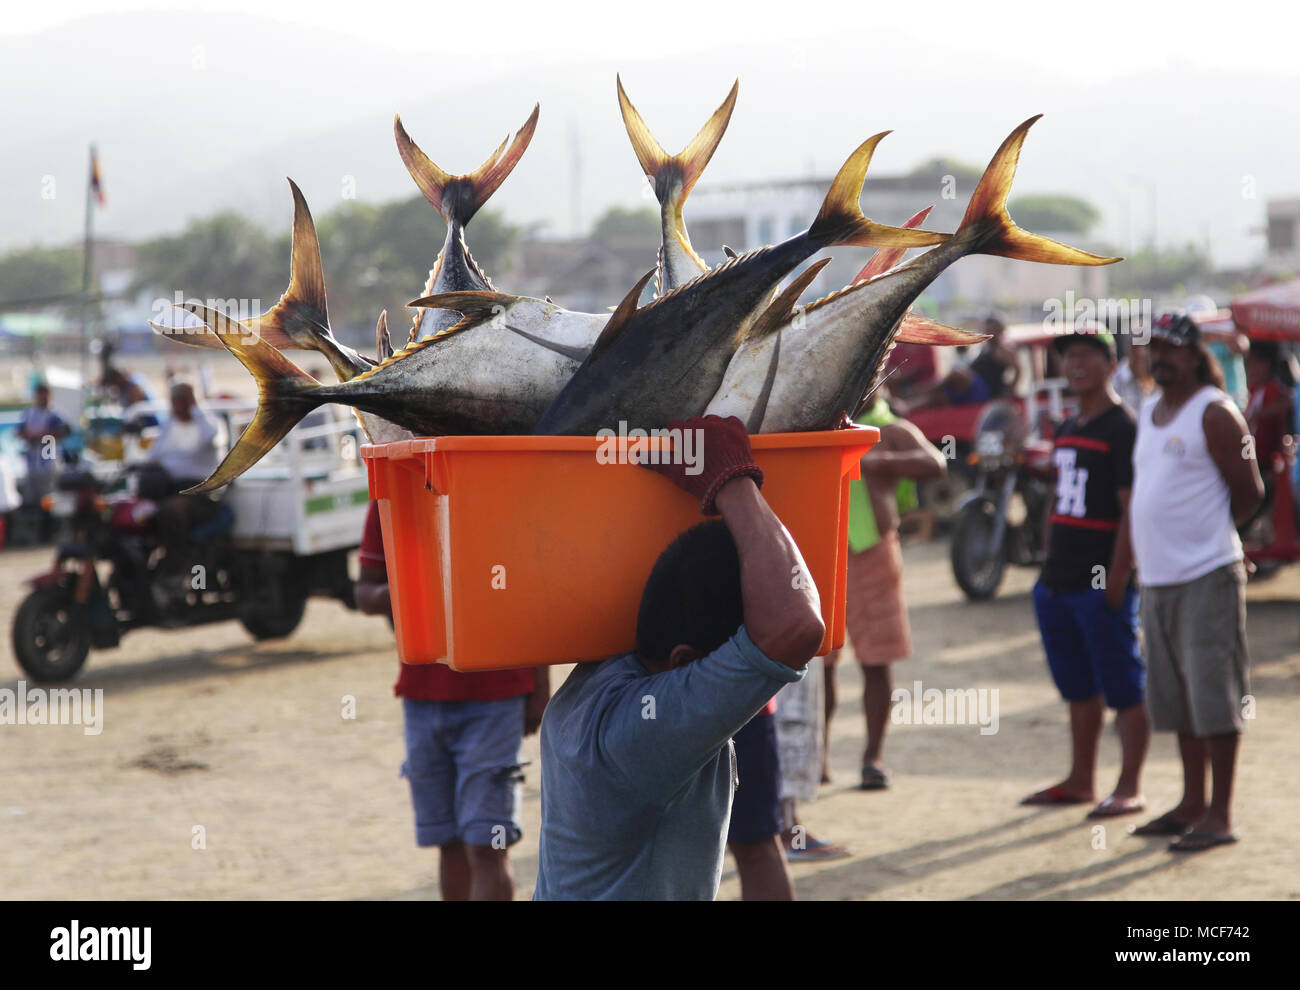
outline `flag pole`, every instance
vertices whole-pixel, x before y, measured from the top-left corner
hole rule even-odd
[[[88,337],[89,305],[92,277],[93,218],[94,177],[96,153],[93,142],[90,147],[90,154],[86,184],[85,222],[84,231],[82,295],[80,336],[81,346],[81,399],[80,414],[84,417],[86,402],[86,392],[89,386],[89,341]]]

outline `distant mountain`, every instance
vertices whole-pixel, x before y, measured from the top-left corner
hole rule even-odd
[[[1086,61],[1063,59],[1060,75],[1050,76],[1017,62],[873,31],[869,49],[852,30],[816,43],[773,42],[638,62],[553,54],[494,59],[488,44],[414,57],[326,31],[243,15],[143,12],[86,18],[24,38],[0,37],[0,87],[31,96],[0,102],[0,250],[27,242],[68,243],[81,235],[87,143],[98,141],[108,206],[95,216],[98,231],[133,239],[179,229],[188,218],[231,207],[277,230],[287,229],[291,206],[283,177],[293,175],[318,213],[352,193],[373,202],[409,195],[414,189],[394,150],[391,126],[395,110],[429,155],[452,172],[471,170],[542,101],[542,114],[532,149],[492,202],[516,223],[546,223],[558,235],[586,227],[605,207],[645,204],[645,185],[623,131],[613,90],[616,70],[665,147],[681,149],[739,76],[742,89],[729,132],[702,182],[712,183],[830,173],[865,136],[893,126],[872,169],[897,174],[940,154],[982,165],[1012,127],[1033,112],[1048,114],[1027,140],[1016,192],[1069,192],[1092,201],[1103,213],[1102,236],[1129,252],[1156,231],[1161,243],[1208,242],[1221,264],[1241,264],[1261,255],[1265,199],[1300,194],[1300,109],[1294,101],[1296,69],[1224,74],[1188,63],[1160,73],[1138,66],[1129,78],[1097,84],[1086,77]],[[56,196],[42,199],[43,177],[54,176]]]

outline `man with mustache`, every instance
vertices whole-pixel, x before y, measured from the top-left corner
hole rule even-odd
[[[1171,851],[1194,852],[1237,841],[1231,822],[1230,806],[1247,684],[1243,551],[1236,527],[1251,517],[1264,495],[1245,420],[1223,390],[1223,376],[1190,317],[1165,315],[1154,323],[1150,348],[1151,372],[1160,392],[1142,405],[1134,454],[1135,477],[1129,519],[1141,590],[1141,613],[1148,657],[1148,705],[1154,730],[1177,732],[1184,779],[1184,795],[1176,807],[1134,831],[1137,835],[1176,835]],[[1206,761],[1213,781],[1211,800],[1206,804]]]

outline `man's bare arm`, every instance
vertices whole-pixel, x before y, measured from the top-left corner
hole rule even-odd
[[[1224,402],[1215,402],[1206,407],[1202,420],[1208,450],[1229,490],[1234,524],[1240,526],[1251,517],[1263,500],[1264,487],[1255,457],[1251,456],[1245,441],[1249,434],[1246,422],[1235,406]]]
[[[771,510],[751,478],[741,477],[724,484],[715,502],[732,535],[739,553],[745,629],[753,643],[770,659],[795,669],[803,668],[814,655],[825,634],[819,596],[808,569],[789,532]]]
[[[387,573],[384,568],[377,568],[363,565],[357,582],[354,587],[354,595],[358,609],[366,614],[391,615],[391,603]]]
[[[919,481],[941,478],[946,472],[947,464],[943,454],[910,422],[901,420],[881,428],[881,442],[862,457],[861,464],[864,473],[890,475],[898,478]]]

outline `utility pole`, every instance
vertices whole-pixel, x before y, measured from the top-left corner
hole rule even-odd
[[[86,402],[86,393],[89,383],[89,316],[93,261],[93,215],[96,180],[96,150],[93,142],[90,147],[90,155],[86,186],[85,221],[83,255],[83,277],[82,281],[80,335],[81,369],[81,397],[80,414],[84,414]]]

